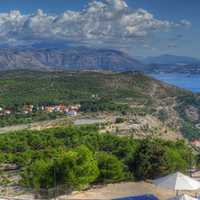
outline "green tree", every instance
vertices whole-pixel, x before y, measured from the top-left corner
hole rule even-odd
[[[180,153],[176,149],[168,148],[166,152],[168,160],[169,172],[179,171],[183,171],[183,172],[187,169],[188,165],[187,161],[185,160],[184,159]]]
[[[158,141],[145,139],[147,140],[142,141],[137,150],[134,157],[129,162],[129,167],[130,169],[137,179],[142,180],[153,178],[167,174],[167,173],[169,169],[167,156],[166,151],[166,147]]]
[[[87,185],[95,181],[98,176],[99,172],[97,164],[97,162],[94,157],[92,152],[85,146],[82,145],[74,150],[71,150],[63,154],[55,163],[54,167],[56,167],[56,174],[58,183],[64,184],[62,183],[64,183],[76,188],[82,188]]]
[[[99,172],[97,162],[94,157],[92,152],[85,146],[81,146],[75,149],[67,151],[64,149],[59,150],[53,157],[52,161],[48,160],[37,160],[29,167],[25,171],[22,175],[24,184],[36,188],[34,189],[45,188],[51,188],[55,186],[55,184],[59,185],[64,184],[68,185],[69,187],[76,188],[80,189],[91,183],[95,181],[98,176]]]
[[[22,174],[22,183],[28,186],[32,187],[37,190],[37,189],[44,188],[51,188],[53,185],[54,181],[54,177],[53,177],[50,169],[53,164],[53,162],[49,160],[36,160],[33,164],[28,167],[27,168]]]
[[[119,161],[117,157],[111,154],[103,152],[99,152],[101,153],[97,153],[96,157],[98,162],[98,166],[100,171],[100,173],[97,180],[99,181],[97,182],[114,182],[119,181],[124,179],[125,175],[123,168],[123,165],[121,161]]]

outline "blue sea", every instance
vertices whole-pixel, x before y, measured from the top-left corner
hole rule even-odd
[[[175,73],[158,73],[156,74],[150,74],[150,76],[154,77],[154,78],[165,82],[176,86],[182,88],[189,90],[190,90],[196,93],[200,93],[200,74],[193,74]]]

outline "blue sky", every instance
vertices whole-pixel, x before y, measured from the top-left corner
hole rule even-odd
[[[128,52],[133,55],[142,56],[165,54],[187,55],[200,58],[199,36],[200,32],[199,20],[200,0],[97,0],[97,2],[101,2],[108,6],[106,12],[112,13],[117,17],[108,24],[103,24],[102,20],[104,17],[98,15],[100,5],[92,5],[91,8],[95,10],[96,14],[89,15],[89,12],[82,14],[79,19],[69,19],[69,10],[74,11],[79,14],[88,8],[88,3],[95,2],[87,0],[1,0],[0,13],[8,13],[12,10],[19,10],[21,15],[17,14],[7,16],[6,20],[3,25],[0,22],[0,28],[8,30],[3,32],[2,40],[11,44],[30,44],[44,41],[46,42],[51,40],[56,42],[64,41],[68,44],[73,45],[85,45],[97,47],[102,47],[120,49]],[[50,17],[56,15],[55,21],[61,20],[56,24],[54,23],[52,28],[58,31],[46,34],[51,27]],[[39,12],[37,16],[33,19],[33,13],[36,13],[39,8],[44,12]],[[15,22],[8,19],[8,18],[17,17],[17,23],[14,27]],[[81,18],[85,18],[84,24],[78,24]],[[137,26],[133,25],[134,21],[139,18],[143,18],[137,22]],[[92,23],[100,25],[96,29],[92,29],[93,25]],[[65,12],[67,12],[67,17],[60,17]],[[123,26],[119,23],[118,19],[124,22]],[[111,25],[112,28],[110,32],[106,32]],[[111,8],[115,4],[120,7]],[[130,12],[125,11],[127,5]],[[76,34],[72,34],[72,32],[80,32]],[[138,11],[138,9],[143,9],[143,11]],[[126,22],[124,19],[124,14],[126,17]],[[85,31],[86,28],[91,31]],[[126,6],[121,3],[125,2]],[[100,29],[104,30],[99,33]],[[48,15],[48,19],[44,15]],[[1,18],[4,20],[5,16]],[[90,18],[91,20],[87,19],[86,17]],[[146,24],[144,27],[142,24]],[[10,23],[8,27],[8,22]]]

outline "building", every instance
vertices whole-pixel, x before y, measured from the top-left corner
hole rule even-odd
[[[4,111],[4,115],[9,115],[13,112],[11,110],[7,109],[5,110]]]
[[[32,113],[33,111],[34,106],[32,105],[24,105],[23,108],[23,113],[26,114]]]
[[[73,116],[77,116],[77,111],[75,110],[68,110],[70,111],[66,112],[66,115]]]
[[[200,140],[193,140],[191,143],[193,146],[200,147]]]

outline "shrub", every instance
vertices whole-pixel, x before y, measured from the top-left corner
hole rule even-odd
[[[181,147],[179,150],[179,144],[177,143],[176,145],[172,146],[170,142],[168,143],[158,140],[145,139],[145,140],[141,142],[133,158],[129,161],[128,166],[129,164],[129,168],[138,180],[141,180],[150,179],[165,175],[171,172],[178,171],[176,170],[185,171],[188,167],[187,163],[187,159],[189,151],[184,144],[180,143]],[[183,148],[184,150],[186,152],[183,152]]]
[[[125,121],[124,118],[116,118],[115,122],[116,124],[123,123]]]
[[[98,162],[98,166],[100,171],[99,175],[97,179],[98,182],[106,182],[106,183],[110,182],[114,182],[118,181],[123,180],[125,176],[123,168],[123,163],[120,161],[119,161],[117,157],[111,154],[103,152],[99,152],[101,153],[97,153],[96,157]]]
[[[86,146],[81,146],[73,150],[66,151],[60,152],[54,157],[54,161],[46,160],[36,160],[29,168],[28,166],[26,170],[23,174],[23,184],[33,187],[37,189],[42,188],[51,188],[55,186],[55,183],[59,185],[64,184],[68,185],[71,188],[76,188],[80,189],[91,183],[95,181],[99,173],[98,167],[97,166],[97,162],[94,158],[92,153]]]

